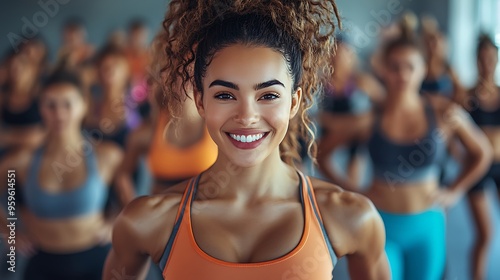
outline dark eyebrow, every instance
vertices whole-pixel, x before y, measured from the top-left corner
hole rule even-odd
[[[213,86],[221,86],[230,88],[235,90],[239,90],[239,87],[235,84],[227,81],[219,80],[214,80],[209,86],[209,88]]]
[[[258,84],[254,87],[255,90],[259,90],[262,89],[276,85],[281,85],[279,86],[285,87],[284,84],[279,81],[275,79],[273,80],[272,80]]]
[[[261,83],[258,84],[254,86],[254,90],[259,90],[276,85],[281,85],[279,86],[285,87],[283,83],[275,79]],[[235,90],[239,90],[239,87],[235,84],[234,83],[222,80],[214,80],[209,86],[209,88],[213,86],[221,86],[230,88]]]

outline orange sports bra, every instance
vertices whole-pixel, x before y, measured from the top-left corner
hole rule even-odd
[[[180,148],[169,144],[163,137],[163,129],[167,122],[167,118],[166,114],[162,113],[156,127],[150,149],[148,155],[148,166],[153,177],[158,180],[167,181],[172,181],[183,180],[195,176],[209,168],[215,161],[217,157],[218,151],[216,144],[214,143],[206,129],[202,138],[200,141],[186,148]]]
[[[310,180],[298,171],[301,180],[299,186],[301,194],[301,203],[303,208],[305,220],[303,233],[299,244],[288,254],[273,260],[254,263],[235,263],[223,261],[210,256],[198,247],[193,234],[191,220],[191,210],[192,202],[196,197],[200,174],[189,182],[181,202],[174,227],[163,254],[158,265],[162,271],[163,279],[174,280],[230,280],[283,279],[306,279],[323,280],[332,279],[337,259],[329,238],[324,227],[312,189]]]

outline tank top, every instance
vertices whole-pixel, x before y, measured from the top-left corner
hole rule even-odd
[[[290,252],[276,259],[261,262],[249,263],[236,263],[219,260],[209,255],[199,248],[194,238],[191,221],[191,209],[192,203],[196,196],[200,175],[190,181],[181,201],[174,227],[159,264],[164,279],[173,280],[179,279],[186,280],[230,280],[283,279],[306,279],[323,280],[332,279],[333,271],[337,261],[335,253],[322,221],[321,215],[318,208],[310,180],[298,171],[300,178],[299,189],[304,218],[304,228],[299,244]]]

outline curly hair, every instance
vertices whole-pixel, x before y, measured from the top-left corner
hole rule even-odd
[[[299,113],[300,118],[293,118],[290,122],[287,134],[280,146],[281,157],[286,162],[293,165],[301,160],[298,152],[300,148],[299,139],[308,144],[308,155],[314,159],[316,152],[313,125],[306,112],[312,107],[317,95],[321,93],[321,72],[332,71],[328,59],[335,46],[334,35],[336,28],[341,26],[339,13],[334,0],[172,0],[163,22],[163,29],[155,41],[157,70],[160,65],[158,80],[162,89],[157,91],[156,98],[162,108],[168,111],[173,122],[177,121],[183,102],[187,97],[188,90],[193,86],[202,94],[201,81],[207,66],[215,54],[223,48],[236,43],[269,47],[281,52],[288,65],[289,71],[293,79],[294,89],[300,86],[303,92]]]

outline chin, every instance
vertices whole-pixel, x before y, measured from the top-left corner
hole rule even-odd
[[[251,168],[259,165],[260,163],[261,165],[261,161],[245,161],[231,160],[231,164],[232,164],[240,168]]]
[[[229,157],[231,164],[232,164],[240,168],[251,168],[259,165],[263,163],[264,161],[264,159],[260,157],[253,157],[241,158]]]
[[[64,125],[55,125],[51,127],[51,131],[56,134],[61,134],[65,132],[66,130],[67,132],[68,127]]]

